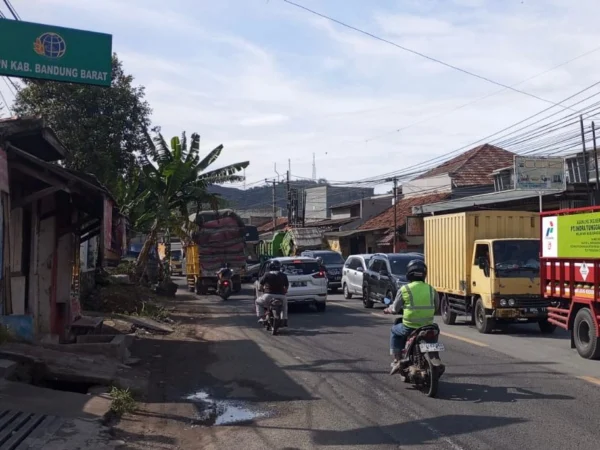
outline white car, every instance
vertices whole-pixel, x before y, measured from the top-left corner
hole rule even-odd
[[[287,275],[289,283],[289,287],[287,295],[288,305],[295,304],[313,304],[319,312],[325,311],[326,306],[328,283],[327,277],[325,273],[320,271],[319,265],[316,259],[307,257],[277,257],[263,263],[260,268],[257,279],[254,284],[255,298],[263,294],[259,290],[259,282],[263,275],[268,271],[269,261],[278,260],[282,267],[282,271]]]
[[[363,274],[367,269],[369,260],[372,255],[370,254],[360,254],[358,255],[350,255],[347,259],[342,270],[342,287],[345,299],[350,299],[354,294],[362,298],[363,294]]]

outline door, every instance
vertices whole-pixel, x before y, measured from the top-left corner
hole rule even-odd
[[[368,282],[370,294],[370,298],[377,300],[380,298],[379,287],[379,272],[382,267],[382,261],[378,259],[374,259],[370,265],[369,271],[364,275],[368,277]]]
[[[476,244],[472,265],[471,278],[469,281],[471,284],[470,289],[472,293],[482,293],[486,294],[491,292],[490,265],[490,249],[488,244]]]
[[[350,267],[349,282],[349,289],[351,293],[358,294],[362,294],[362,283],[363,279],[362,275],[364,270],[363,269],[361,260],[358,258],[352,258]]]
[[[381,261],[381,266],[378,281],[378,288],[379,298],[382,302],[391,283],[391,271],[387,261]]]

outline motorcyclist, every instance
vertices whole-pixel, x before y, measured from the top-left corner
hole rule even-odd
[[[287,328],[288,316],[287,318],[288,308],[286,294],[289,287],[289,282],[286,274],[281,271],[281,263],[277,260],[271,260],[268,266],[269,271],[265,273],[259,281],[259,290],[264,293],[256,299],[256,313],[260,323],[264,322],[263,314],[264,308],[267,308],[272,300],[279,299],[283,301],[283,326]]]
[[[220,280],[224,278],[228,278],[232,276],[232,271],[230,268],[230,263],[227,262],[223,262],[220,269],[217,272],[217,276],[219,280]]]
[[[321,257],[317,257],[316,260],[319,266],[319,270],[322,272],[326,273],[327,271],[327,269],[323,262],[323,260]]]
[[[407,264],[406,277],[409,283],[399,289],[392,305],[383,311],[387,314],[397,314],[403,309],[403,321],[392,326],[390,336],[390,352],[394,359],[391,365],[390,375],[397,373],[404,362],[403,357],[404,349],[408,338],[415,329],[434,323],[434,317],[438,294],[432,286],[425,282],[427,274],[427,267],[423,260],[412,260]]]

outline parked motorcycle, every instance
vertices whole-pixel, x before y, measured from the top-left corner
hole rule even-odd
[[[444,345],[438,342],[439,338],[440,330],[437,324],[432,324],[420,328],[413,331],[407,340],[404,355],[399,373],[405,383],[411,383],[418,389],[429,397],[435,397],[438,391],[439,379],[445,371],[445,367],[440,358],[439,352],[445,351]],[[384,303],[389,306],[392,302],[391,299],[385,298]],[[402,321],[402,317],[397,317],[394,322],[396,325]]]

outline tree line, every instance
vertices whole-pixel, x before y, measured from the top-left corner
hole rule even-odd
[[[42,116],[68,150],[63,164],[68,168],[92,174],[114,195],[122,212],[127,216],[134,231],[148,235],[138,259],[136,274],[141,275],[150,250],[155,246],[158,233],[166,233],[166,256],[164,280],[170,281],[169,252],[171,233],[181,233],[182,228],[193,226],[189,222],[190,213],[204,205],[218,208],[222,200],[219,195],[209,192],[208,186],[243,180],[239,173],[250,164],[246,161],[211,170],[209,166],[215,163],[223,151],[223,144],[202,155],[200,134],[194,133],[189,137],[184,133],[167,141],[162,134],[159,126],[152,126],[150,117],[152,110],[145,98],[145,87],[135,85],[133,76],[125,72],[122,63],[115,54],[112,59],[112,80],[110,88],[36,80],[24,80],[22,88],[18,91],[12,110],[18,116]]]

